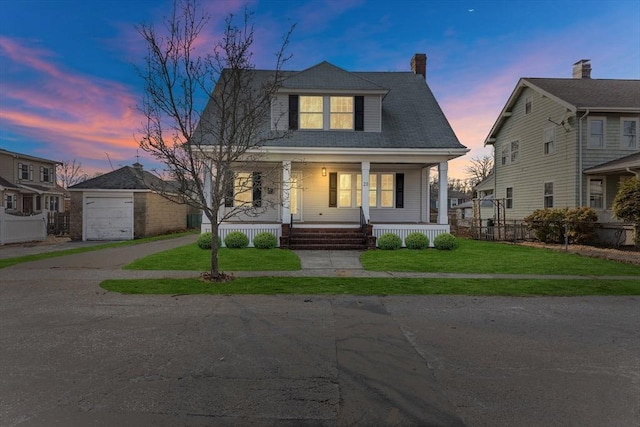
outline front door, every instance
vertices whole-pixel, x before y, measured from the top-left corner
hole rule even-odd
[[[294,221],[301,221],[302,215],[301,216],[302,206],[302,191],[303,193],[301,175],[299,172],[293,172],[291,177],[290,210]]]
[[[23,203],[22,204],[22,212],[26,214],[31,214],[33,211],[33,196],[31,195],[24,195],[22,198]]]

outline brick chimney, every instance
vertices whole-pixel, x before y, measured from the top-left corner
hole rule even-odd
[[[411,71],[415,74],[422,75],[426,80],[426,69],[427,59],[426,54],[422,53],[416,53],[411,60]]]
[[[573,79],[591,79],[591,68],[590,59],[583,59],[573,64]]]

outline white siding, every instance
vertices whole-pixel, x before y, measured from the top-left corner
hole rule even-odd
[[[381,102],[382,98],[379,94],[375,96],[364,96],[364,131],[369,132],[381,132]]]

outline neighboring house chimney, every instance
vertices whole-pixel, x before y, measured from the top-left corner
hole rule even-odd
[[[573,64],[573,79],[591,79],[591,68],[590,59],[583,59]]]
[[[420,53],[416,53],[411,60],[411,71],[415,74],[422,75],[426,80],[426,69],[427,59],[426,54]]]

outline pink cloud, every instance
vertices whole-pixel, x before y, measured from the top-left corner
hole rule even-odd
[[[1,83],[3,101],[0,110],[0,121],[5,129],[35,141],[49,143],[55,158],[62,159],[78,157],[95,158],[104,158],[104,151],[110,152],[116,158],[128,156],[138,146],[133,136],[141,122],[141,116],[135,109],[136,97],[127,86],[110,81],[83,76],[56,64],[50,59],[55,56],[50,52],[32,47],[27,43],[0,36],[0,53],[5,57],[11,71]]]

